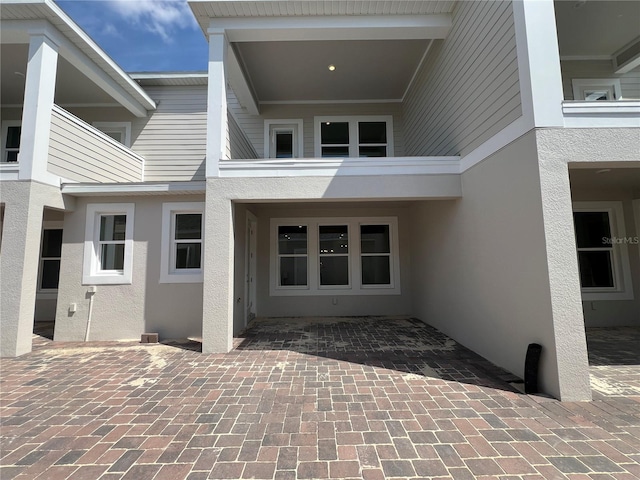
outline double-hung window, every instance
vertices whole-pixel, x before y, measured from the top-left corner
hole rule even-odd
[[[163,203],[162,243],[160,283],[198,283],[203,281],[204,202],[176,202],[176,203]]]
[[[270,291],[272,295],[349,295],[400,294],[398,238],[397,217],[356,218],[323,218],[271,219],[271,272]]]
[[[574,222],[578,262],[583,300],[608,300],[633,298],[627,246],[631,239],[625,236],[622,207],[620,202],[575,202],[574,207]]]
[[[133,240],[134,204],[130,203],[124,204],[114,203],[112,204],[88,204],[87,209],[84,256],[83,283],[88,285],[107,284],[130,284],[132,280]]]
[[[316,138],[315,151],[315,156],[323,158],[352,158],[375,157],[386,157],[393,156],[393,129],[391,116],[358,116],[356,117],[315,117],[315,134]]]

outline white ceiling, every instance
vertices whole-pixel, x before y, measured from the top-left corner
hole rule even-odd
[[[431,40],[351,40],[347,41],[285,41],[236,43],[235,48],[259,102],[298,101],[388,100],[396,100],[402,98]],[[329,71],[328,65],[335,65],[335,71]]]
[[[640,35],[640,0],[557,0],[553,3],[555,7],[560,56],[604,56],[612,54]]]

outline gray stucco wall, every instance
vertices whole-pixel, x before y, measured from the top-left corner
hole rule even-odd
[[[78,199],[76,210],[65,215],[61,270],[54,339],[59,340],[84,340],[88,318],[89,298],[86,285],[81,285],[82,279],[86,210],[87,203],[134,203],[134,248],[132,285],[98,285],[94,300],[89,340],[102,340],[139,339],[141,334],[147,332],[158,332],[161,339],[201,336],[202,326],[202,283],[184,284],[160,284],[162,202],[195,202],[204,200],[202,196],[170,196],[146,197],[95,197]],[[69,306],[72,302],[78,306],[76,313],[69,313]]]
[[[557,307],[557,300],[550,293],[554,289],[552,281],[563,268],[554,268],[553,249],[549,250],[546,228],[556,233],[556,219],[545,220],[543,213],[541,182],[536,146],[535,132],[530,132],[466,172],[462,176],[464,197],[460,200],[420,203],[412,212],[411,246],[413,314],[433,325],[461,343],[522,378],[527,344],[534,342],[543,345],[540,379],[542,390],[562,399],[586,399],[590,397],[584,333],[576,286],[574,302],[568,292],[561,291],[567,306],[564,310]],[[571,227],[570,200],[567,193],[565,218],[557,225]],[[577,385],[571,385],[564,370],[569,370],[577,380]],[[573,253],[575,275],[574,284],[577,279],[577,262]],[[563,342],[557,342],[559,334],[564,343],[572,345],[565,351]],[[565,323],[573,326],[569,333],[565,333]]]

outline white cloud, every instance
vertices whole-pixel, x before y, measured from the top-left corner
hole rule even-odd
[[[107,35],[117,37],[121,37],[120,33],[114,25],[110,23],[108,23],[103,26],[101,33],[104,35]]]
[[[128,21],[160,36],[166,43],[172,43],[172,32],[176,29],[193,28],[197,28],[197,24],[190,9],[187,4],[186,0],[113,0],[107,4]]]

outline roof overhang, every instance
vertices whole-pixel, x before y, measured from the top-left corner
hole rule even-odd
[[[0,18],[2,25],[0,32],[0,40],[1,44],[22,43],[29,43],[30,34],[39,33],[45,34],[59,46],[59,54],[124,107],[137,116],[142,117],[147,115],[147,110],[156,109],[155,103],[140,86],[128,75],[74,22],[51,0],[3,0],[0,10]]]

